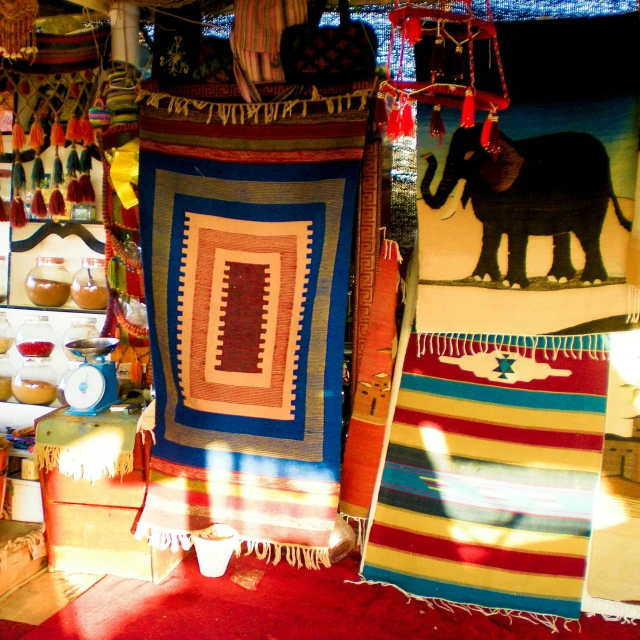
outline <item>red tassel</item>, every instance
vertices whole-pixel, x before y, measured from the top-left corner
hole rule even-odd
[[[130,378],[132,383],[134,387],[139,387],[142,382],[142,376],[143,372],[142,365],[137,358],[130,364]]]
[[[19,151],[26,143],[26,138],[24,130],[20,123],[16,122],[13,127],[12,132],[12,143],[14,151]]]
[[[463,49],[463,45],[457,43],[454,53],[452,65],[451,75],[451,79],[461,81],[464,77],[464,68]]]
[[[446,134],[446,130],[442,116],[441,111],[441,105],[435,105],[432,112],[430,122],[430,133],[432,138],[439,137],[439,145],[442,145],[444,135]]]
[[[401,116],[401,122],[400,127],[401,135],[410,137],[414,135],[414,123],[411,103],[407,100],[402,107]]]
[[[6,208],[4,200],[0,197],[0,222],[6,222],[9,220],[7,216]]]
[[[37,189],[34,194],[31,204],[31,212],[37,217],[42,218],[46,218],[47,214],[47,207],[45,203],[43,195],[40,189]]]
[[[417,16],[411,16],[406,19],[406,27],[404,33],[404,35],[409,44],[413,46],[422,40],[422,23],[421,19]]]
[[[49,201],[49,205],[48,209],[51,216],[60,216],[64,215],[66,207],[65,203],[64,198],[60,190],[56,187],[52,192]]]
[[[39,150],[44,143],[44,131],[41,124],[40,124],[39,120],[35,120],[32,125],[30,130],[29,137],[29,146],[37,151]]]
[[[80,130],[79,123],[78,119],[73,115],[68,121],[67,125],[66,134],[66,139],[72,141],[82,141],[82,131]]]
[[[467,128],[473,127],[475,124],[475,107],[474,94],[472,89],[466,89],[465,97],[462,109],[461,122],[461,126]]]
[[[63,128],[58,119],[57,118],[52,126],[51,133],[51,144],[64,147],[66,140]]]
[[[500,139],[500,135],[498,121],[498,116],[494,113],[490,113],[483,126],[481,137],[481,145],[489,154],[496,155],[499,153],[501,144]]]
[[[71,203],[81,203],[81,190],[79,181],[75,178],[72,178],[69,182],[67,188],[67,193],[66,200]]]
[[[83,145],[88,146],[94,144],[95,140],[95,135],[94,130],[88,119],[84,116],[79,120],[79,125],[82,135]]]
[[[439,77],[444,75],[445,69],[445,42],[443,37],[437,36],[434,42],[430,60],[430,70],[433,77]]]
[[[400,129],[401,127],[401,106],[394,105],[391,110],[388,117],[388,122],[386,132],[387,137],[392,141],[396,140],[400,137],[401,133]]]
[[[19,196],[14,198],[11,205],[10,216],[10,222],[12,227],[17,228],[24,227],[27,223],[26,213],[25,208],[24,201]]]
[[[81,174],[79,181],[80,192],[81,202],[86,203],[95,203],[95,193],[91,181],[89,174]],[[74,200],[69,200],[72,202]]]

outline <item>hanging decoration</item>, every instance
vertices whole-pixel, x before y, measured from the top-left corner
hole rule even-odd
[[[430,125],[430,135],[441,142],[446,132],[441,112],[442,107],[451,107],[461,110],[461,127],[474,127],[476,110],[488,111],[489,115],[483,130],[482,142],[488,152],[495,155],[499,152],[498,112],[508,106],[509,99],[489,0],[485,0],[485,18],[475,16],[472,0],[437,0],[425,7],[409,3],[390,12],[389,17],[392,27],[387,68],[391,68],[393,41],[398,33],[401,38],[400,66],[396,78],[381,82],[380,90],[390,98],[388,123],[386,133],[391,140],[413,135],[414,129],[412,103],[419,101],[434,105]],[[428,82],[412,82],[403,80],[402,65],[405,47],[414,45],[424,41],[430,51],[429,60],[430,77]],[[477,86],[476,63],[474,56],[474,46],[478,41],[488,41],[494,57],[499,81],[500,93]]]
[[[39,8],[37,0],[0,0],[0,13],[2,17],[0,24],[0,53],[4,58],[12,60],[33,60],[38,50],[35,39],[35,21],[38,15]]]

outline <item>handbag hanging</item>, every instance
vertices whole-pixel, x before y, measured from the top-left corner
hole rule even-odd
[[[317,27],[309,23],[291,26],[283,30],[280,47],[280,52],[286,83],[291,84],[316,85],[345,83],[373,78],[375,74],[378,42],[373,28],[364,22],[351,20],[349,13],[349,0],[339,0],[340,25]]]

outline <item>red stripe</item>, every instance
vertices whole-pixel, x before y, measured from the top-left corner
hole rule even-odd
[[[310,163],[347,160],[362,160],[363,147],[355,148],[303,151],[269,151],[227,150],[196,148],[174,144],[163,144],[141,139],[140,145],[141,149],[161,153],[168,155],[227,162],[254,164],[258,163],[267,164],[287,164]]]
[[[568,369],[572,371],[571,375],[564,377],[550,376],[544,380],[534,380],[530,382],[501,383],[482,378],[469,371],[465,371],[456,364],[441,362],[438,355],[429,352],[429,337],[427,337],[427,352],[421,356],[417,356],[417,334],[412,333],[410,338],[403,369],[407,373],[426,375],[442,379],[501,387],[538,391],[588,394],[600,396],[607,396],[607,383],[608,362],[604,360],[592,360],[586,352],[580,361],[563,355],[561,350],[556,361],[551,360],[552,351],[547,349],[550,360],[544,358],[544,349],[539,348],[535,352],[535,360],[540,363],[547,363],[554,369]],[[477,354],[485,347],[476,341],[468,341],[465,353],[470,354],[472,347]],[[463,348],[461,339],[459,353],[454,348],[452,354],[447,351],[446,355],[455,358],[462,356],[465,352]],[[436,351],[437,341],[434,337],[433,344]],[[531,357],[531,350],[527,349],[527,357]],[[486,358],[494,357],[487,354]],[[441,338],[440,345],[444,344]]]
[[[566,431],[548,431],[516,427],[507,427],[495,424],[444,416],[432,415],[422,412],[397,407],[394,416],[394,422],[417,427],[427,427],[436,429],[444,433],[461,435],[497,441],[538,446],[600,452],[603,446],[604,436],[596,434],[589,434]]]
[[[370,533],[369,542],[375,544],[421,556],[479,566],[489,567],[514,572],[542,575],[582,578],[585,574],[586,562],[585,557],[578,557],[519,551],[474,544],[463,543],[428,535],[419,534],[374,523]],[[452,575],[455,575],[455,567],[452,567]]]

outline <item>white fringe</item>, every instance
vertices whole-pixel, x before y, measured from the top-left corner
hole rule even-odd
[[[149,545],[160,550],[171,549],[172,552],[176,552],[181,549],[188,551],[192,545],[191,534],[183,531],[173,530],[157,527],[139,522],[133,537],[139,540],[147,539]]]
[[[245,556],[254,553],[258,559],[265,560],[267,563],[272,562],[275,566],[284,558],[290,566],[300,568],[304,567],[308,569],[319,570],[322,566],[329,568],[331,565],[329,557],[329,549],[321,547],[309,547],[301,545],[287,544],[283,544],[270,541],[240,538],[240,546],[243,542],[246,546]],[[235,553],[239,556],[240,548],[237,548]]]
[[[347,523],[354,522],[357,526],[357,531],[356,548],[362,551],[364,548],[364,540],[368,522],[368,518],[362,518],[355,516],[349,515],[343,512],[340,512],[340,515],[344,518]]]
[[[626,321],[627,324],[632,323],[636,323],[640,321],[640,289],[632,284],[628,284],[628,309]]]

